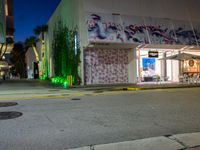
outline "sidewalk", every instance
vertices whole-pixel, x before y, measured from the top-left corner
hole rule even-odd
[[[48,99],[53,98],[78,97],[86,95],[98,95],[108,93],[112,93],[120,91],[122,92],[125,91],[129,91],[148,90],[161,89],[180,88],[189,88],[200,87],[200,84],[190,84],[168,83],[163,84],[159,83],[137,84],[121,84],[99,85],[93,85],[77,86],[69,87],[65,89],[61,86],[57,86],[52,84],[48,81],[32,80],[19,80],[15,81],[10,80],[3,82],[0,85],[0,100],[24,100],[33,98],[37,98],[39,99],[44,98]]]
[[[156,137],[145,139],[130,141],[115,143],[106,144],[90,146],[82,147],[83,148],[69,149],[72,150],[200,150],[200,132],[196,133],[192,133],[175,135],[167,136]]]
[[[81,85],[69,87],[68,86],[67,90],[71,90],[90,91],[114,91],[125,90],[123,91],[130,90],[134,90],[132,91],[138,90],[142,90],[159,89],[178,88],[185,88],[200,87],[200,84],[190,84],[184,83],[186,84],[178,83],[156,82],[149,82],[149,83],[129,84],[103,84],[85,85]],[[35,80],[29,80],[23,79],[25,80],[9,80],[1,82],[0,83],[0,91],[4,91],[11,90],[16,89],[14,90],[24,89],[24,86],[28,86],[29,89],[41,89],[46,88],[51,89],[64,90],[63,86],[61,85],[55,85],[50,82],[51,81]]]
[[[143,83],[139,84],[119,84],[97,85],[93,85],[77,86],[69,87],[69,89],[73,89],[76,90],[76,89],[89,91],[90,90],[108,91],[132,91],[143,90],[160,89],[180,88],[191,88],[200,87],[200,84],[191,84],[173,83],[150,83],[148,84]]]

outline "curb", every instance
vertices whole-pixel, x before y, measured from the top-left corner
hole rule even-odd
[[[115,143],[105,144],[89,146],[79,148],[71,149],[67,149],[70,150],[199,150],[200,148],[200,132],[196,132],[198,133],[181,134],[169,136],[163,136],[150,138],[138,140],[121,142]]]
[[[195,85],[191,86],[187,85],[189,86],[176,86],[162,87],[140,87],[142,88],[136,87],[131,87],[117,88],[113,89],[114,92],[115,90],[118,91],[135,91],[148,90],[163,89],[174,89],[189,88],[196,88],[200,87],[200,85]]]
[[[164,86],[166,85],[160,86],[154,85],[146,87],[144,86],[132,85],[134,86],[128,85],[123,85],[121,86],[105,86],[83,87],[85,86],[78,88],[80,87],[72,87],[68,88],[69,90],[73,89],[87,91],[135,91],[146,90],[163,89],[168,89],[189,88],[196,88],[200,87],[200,85],[172,85]]]

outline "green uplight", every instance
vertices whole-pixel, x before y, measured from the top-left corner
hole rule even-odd
[[[66,80],[63,84],[64,88],[66,89],[68,86],[68,82]]]
[[[40,76],[40,80],[46,80],[48,78],[45,76]]]
[[[54,77],[52,78],[51,79],[51,83],[55,85],[61,85],[65,88],[68,88],[69,84],[68,85],[68,81],[66,77]]]

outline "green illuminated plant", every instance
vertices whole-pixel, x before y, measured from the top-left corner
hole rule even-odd
[[[77,28],[70,29],[60,21],[56,24],[54,31],[53,42],[52,46],[53,52],[54,67],[55,73],[55,77],[56,77],[53,81],[64,84],[64,86],[67,86],[67,81],[60,82],[61,79],[65,79],[68,77],[66,76],[72,75],[73,79],[73,84],[76,84],[77,79],[79,78],[78,75],[78,68],[80,61],[80,50],[78,38],[78,32]]]

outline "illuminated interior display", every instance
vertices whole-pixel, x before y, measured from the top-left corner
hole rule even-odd
[[[142,69],[143,71],[142,72],[143,76],[152,77],[154,74],[155,76],[155,58],[142,58]]]
[[[200,61],[194,60],[186,60],[188,61],[184,61],[184,68],[183,68],[185,73],[189,72],[193,73],[192,72],[196,73],[194,72],[200,72]]]

